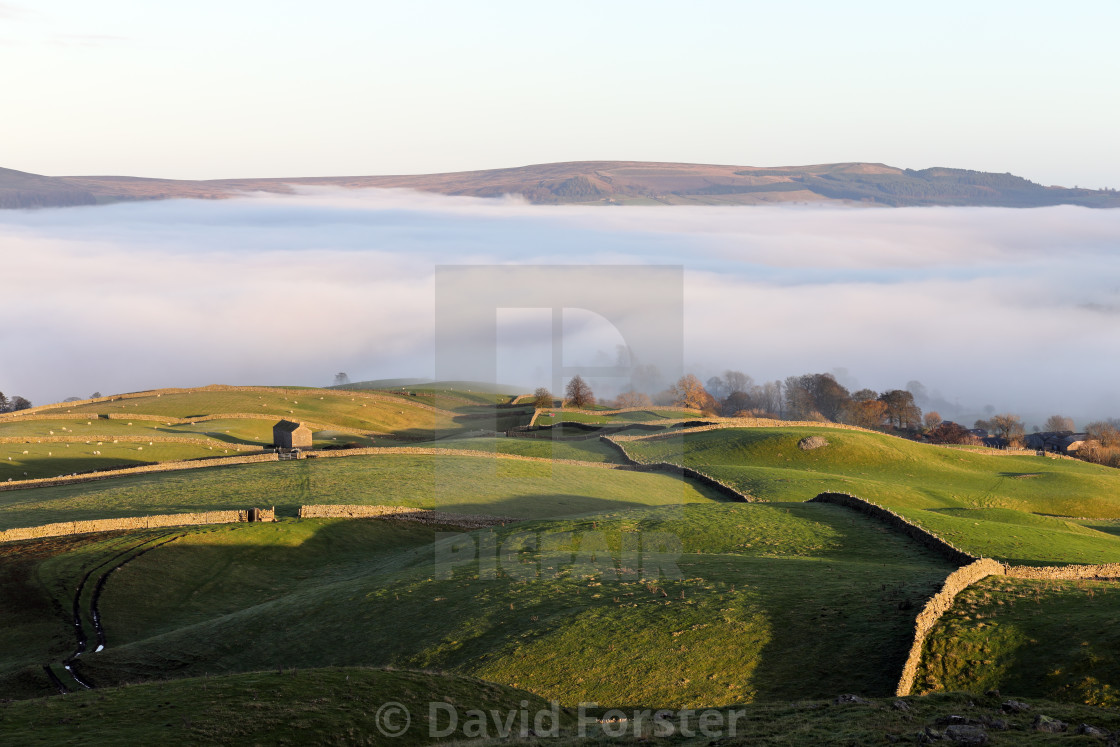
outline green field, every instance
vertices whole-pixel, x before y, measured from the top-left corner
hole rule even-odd
[[[555,409],[542,411],[536,422],[537,425],[550,425],[562,422],[571,422],[591,424],[614,425],[629,423],[645,423],[656,424],[662,421],[673,421],[700,417],[699,412],[690,413],[678,411],[664,410],[643,410],[630,412],[597,414],[596,413],[572,412],[557,408]]]
[[[638,508],[568,520],[551,520],[472,534],[503,549],[495,578],[470,561],[456,565],[452,577],[443,579],[432,554],[432,529],[390,520],[323,520],[191,530],[186,536],[133,561],[117,572],[102,599],[102,615],[110,644],[107,651],[82,658],[82,673],[98,683],[274,668],[367,665],[457,672],[520,688],[567,703],[583,700],[676,707],[830,695],[844,690],[884,696],[893,689],[909,641],[914,611],[951,567],[870,520],[838,507],[814,504],[712,504]],[[652,544],[667,536],[683,543],[674,569],[622,553],[622,531]],[[507,554],[532,536],[538,547]]]
[[[440,448],[469,449],[492,453],[507,454],[544,458],[620,464],[625,461],[616,449],[604,444],[597,438],[574,441],[555,441],[548,439],[509,438],[474,438],[470,439],[448,439],[439,441],[436,445]]]
[[[452,414],[423,409],[404,399],[398,401],[335,390],[293,389],[283,394],[272,391],[221,391],[199,390],[53,408],[49,412],[127,415],[132,413],[180,418],[201,418],[215,414],[260,414],[262,419],[275,421],[284,418],[401,435],[429,436],[433,428],[450,429],[455,427]]]
[[[1120,471],[1082,462],[1033,456],[988,455],[920,444],[881,434],[840,429],[795,427],[784,428],[726,429],[687,434],[680,438],[621,442],[630,455],[644,462],[666,460],[691,466],[762,500],[806,500],[823,491],[847,492],[889,507],[973,553],[1019,563],[1110,562],[1120,560],[1120,539],[1117,534],[1050,517],[1063,516],[1114,518],[1120,516]],[[809,451],[798,449],[798,442],[809,434],[824,437],[830,445]]]
[[[545,739],[519,739],[524,709],[530,728],[539,713],[552,707],[530,693],[454,675],[361,668],[332,668],[262,672],[144,684],[32,701],[0,703],[0,730],[14,744],[81,744],[96,747],[171,741],[194,744],[280,744],[313,741],[319,744],[388,743],[413,746],[434,743],[427,716],[434,701],[455,710],[458,730],[442,738],[460,744],[479,742],[479,733],[491,738],[488,743],[577,745],[590,744],[663,744],[704,746],[733,743],[777,747],[808,745],[862,745],[914,741],[927,727],[939,735],[952,717],[1006,722],[1007,730],[990,730],[987,743],[996,746],[1103,743],[1096,739],[1034,732],[1031,727],[1035,714],[1042,713],[1075,726],[1086,722],[1112,732],[1120,729],[1120,719],[1115,711],[1032,699],[1032,712],[1009,715],[1001,711],[999,698],[956,693],[905,699],[907,710],[894,707],[895,698],[873,699],[863,705],[836,705],[830,700],[800,700],[788,703],[740,705],[715,711],[718,730],[710,720],[704,732],[699,713],[671,713],[672,736],[654,730],[651,710],[623,713],[645,719],[640,725],[586,723],[598,715],[610,715],[610,703],[587,709],[582,730],[577,708],[559,708],[559,728],[553,737],[550,716],[539,719]],[[376,711],[387,702],[399,702],[413,716],[404,735],[390,739],[380,736]],[[512,738],[490,719],[493,710],[504,720],[513,711]],[[467,726],[473,710],[484,715],[489,727]],[[449,728],[443,716],[434,723],[436,740]],[[735,724],[734,736],[725,733]]]
[[[652,505],[723,500],[718,494],[671,475],[633,472],[592,467],[479,457],[390,454],[239,465],[114,478],[110,481],[0,492],[0,529],[36,525],[60,521],[241,508],[276,506],[282,515],[295,516],[299,504],[358,504],[411,506],[477,514],[534,518],[578,514],[638,505]]]
[[[198,444],[148,442],[115,442],[110,439],[102,442],[64,444],[60,443],[0,444],[0,481],[48,478],[97,470],[124,468],[161,462],[229,456],[239,453],[231,444],[207,445],[206,441]]]
[[[431,389],[419,397],[357,394],[336,390],[287,388],[280,391],[262,388],[248,391],[192,390],[175,394],[158,394],[96,403],[59,405],[40,414],[73,414],[73,419],[42,418],[38,412],[17,420],[0,419],[0,437],[22,439],[15,443],[0,443],[0,482],[41,478],[237,453],[236,447],[269,448],[273,443],[272,428],[279,419],[305,420],[314,426],[313,448],[410,445],[435,438],[459,437],[470,432],[504,430],[529,423],[533,408],[495,406],[495,400],[509,401],[510,396]],[[160,443],[158,438],[190,438],[198,444]],[[256,415],[260,417],[220,418],[223,414]],[[190,419],[194,422],[174,423],[173,419]]]
[[[1045,581],[990,577],[962,592],[951,611],[944,616],[928,640],[915,691],[997,688],[1030,696],[1115,708],[1120,707],[1120,634],[1115,623],[1120,613],[1120,585],[1106,581]]]
[[[0,529],[70,520],[276,505],[280,522],[122,532],[0,546],[0,700],[50,694],[44,663],[65,680],[61,663],[76,645],[70,616],[80,579],[107,577],[99,602],[108,648],[83,654],[77,669],[100,690],[49,703],[86,702],[103,712],[108,735],[148,735],[170,700],[199,715],[169,720],[187,738],[270,740],[281,732],[280,703],[316,689],[298,719],[329,734],[369,734],[369,718],[346,707],[338,677],[353,676],[364,699],[403,687],[402,701],[446,687],[459,702],[554,699],[569,707],[587,699],[617,707],[683,708],[755,703],[797,736],[773,744],[829,743],[864,744],[866,734],[914,736],[937,707],[992,709],[981,696],[938,696],[901,715],[880,703],[856,719],[847,708],[827,708],[802,719],[778,702],[830,698],[844,691],[883,698],[893,692],[912,637],[915,614],[954,567],[881,523],[836,505],[803,502],[823,491],[846,492],[884,504],[969,552],[1018,564],[1120,562],[1120,472],[1076,461],[976,453],[924,445],[876,433],[820,427],[725,429],[620,443],[638,461],[683,463],[765,502],[740,503],[674,474],[500,458],[505,455],[608,464],[625,460],[601,440],[451,437],[417,444],[478,451],[478,456],[386,454],[242,465],[115,478],[101,482],[0,492]],[[1120,611],[1120,587],[1110,582],[1039,582],[992,578],[965,591],[931,636],[916,687],[927,692],[1001,690],[1027,697],[1117,707],[1120,667],[1110,623]],[[340,431],[316,433],[316,445],[415,443],[420,436],[476,430],[497,413],[515,423],[529,409],[493,407],[504,395],[438,389],[444,425],[415,430],[419,396],[374,402],[403,418],[392,435],[363,440]],[[104,426],[103,436],[192,435],[230,445],[271,437],[272,415],[170,426],[160,422],[88,420],[0,422],[0,434],[40,439]],[[526,520],[475,533],[396,520],[295,520],[299,504],[401,505]],[[265,405],[319,408],[316,423],[372,416],[345,392],[295,389]],[[252,393],[194,392],[144,399],[145,406],[175,417],[206,402],[213,412],[241,412]],[[61,466],[60,451],[161,448],[121,441],[118,445],[7,444],[30,464]],[[0,705],[0,733],[57,735],[21,704]],[[266,680],[275,692],[259,693],[260,723],[229,722],[229,710],[208,693],[210,683],[240,708]],[[76,599],[83,624],[92,629],[93,582]],[[1026,733],[991,733],[991,744],[1031,743]],[[810,434],[825,437],[828,446],[804,452],[797,443]],[[51,721],[70,718],[69,705],[51,705]],[[170,679],[177,682],[113,689],[117,684]],[[130,707],[139,714],[133,728],[121,720]],[[1073,706],[1046,706],[1055,713],[1074,713]]]
[[[163,741],[193,744],[283,744],[296,743],[336,744],[373,743],[380,735],[376,718],[378,707],[389,702],[400,703],[414,715],[406,733],[391,740],[394,745],[431,744],[426,718],[432,701],[455,705],[459,726],[446,737],[464,739],[472,735],[466,730],[470,709],[519,712],[523,708],[533,714],[551,708],[546,701],[527,692],[454,675],[350,668],[239,674],[230,677],[190,679],[75,693],[65,697],[0,704],[0,735],[10,744],[72,744],[95,745],[151,744]],[[574,732],[575,715],[563,710],[558,712],[563,733]],[[436,721],[437,734],[449,730],[445,721]]]

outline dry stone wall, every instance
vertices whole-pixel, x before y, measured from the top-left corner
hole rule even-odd
[[[467,528],[482,528],[496,526],[501,526],[522,520],[517,518],[459,514],[423,509],[414,507],[371,505],[307,505],[299,507],[299,518],[395,518],[427,524],[452,525]]]
[[[939,554],[951,562],[960,565],[969,564],[979,559],[975,556],[962,550],[943,539],[894,512],[875,503],[845,493],[822,493],[808,501],[830,503],[847,507],[876,519],[901,532],[923,546]]]
[[[916,675],[921,662],[923,648],[927,638],[943,614],[951,608],[957,595],[972,584],[988,576],[1004,574],[1005,566],[997,561],[989,559],[979,559],[952,572],[942,583],[941,589],[928,600],[916,617],[914,638],[900,677],[896,690],[896,695],[905,696],[911,693]]]
[[[884,507],[848,494],[836,493],[821,493],[809,502],[824,502],[845,506],[883,522],[951,561],[962,565],[944,580],[939,591],[929,599],[916,617],[914,638],[896,690],[896,695],[905,696],[911,693],[920,663],[925,642],[942,615],[950,609],[957,595],[972,584],[990,576],[1002,576],[1035,580],[1120,579],[1120,564],[1072,565],[1051,567],[1009,566],[992,559],[979,558],[957,548],[943,539]]]
[[[951,608],[956,596],[971,584],[992,575],[1005,575],[1006,565],[991,559],[981,559],[954,546],[945,540],[892,511],[872,502],[848,494],[838,493],[821,493],[809,501],[834,504],[852,509],[877,520],[901,532],[913,540],[961,567],[949,574],[938,591],[926,603],[916,617],[914,637],[896,689],[896,696],[910,695],[920,663],[925,641],[943,614]]]
[[[1037,580],[1070,580],[1093,579],[1109,579],[1120,578],[1120,564],[1112,564],[1084,565],[1074,565],[1047,567],[1015,566],[1007,566],[1005,573],[1008,577]]]
[[[0,492],[13,490],[74,484],[99,481],[122,476],[160,472],[194,469],[263,462],[278,461],[278,455],[272,451],[262,454],[167,462],[100,472],[48,478],[33,479],[14,482],[0,483]]]
[[[628,467],[644,471],[674,472],[688,477],[715,490],[734,501],[741,502],[758,502],[755,498],[741,492],[735,488],[713,477],[691,468],[669,462],[645,463],[637,461],[626,452],[623,446],[615,441],[613,436],[600,436],[600,441],[612,447],[626,460]]]
[[[44,538],[125,530],[136,530],[154,528],[245,522],[249,520],[250,510],[226,510],[195,513],[89,520],[57,523],[33,527],[17,528],[0,531],[0,543]],[[258,522],[275,522],[275,509],[255,509]]]

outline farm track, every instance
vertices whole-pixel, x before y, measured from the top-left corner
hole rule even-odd
[[[99,645],[95,652],[102,650],[106,644],[106,637],[101,623],[100,612],[97,605],[106,583],[111,574],[133,560],[152,550],[176,540],[185,535],[179,534],[166,540],[173,533],[167,532],[144,540],[92,566],[84,575],[79,583],[74,596],[72,608],[72,621],[75,631],[77,646],[74,652],[62,662],[62,666],[83,689],[93,689],[95,685],[81,677],[79,673],[75,671],[79,657],[86,652],[89,642],[82,619],[81,601],[87,584],[94,573],[108,565],[113,565],[98,577],[91,597],[89,618]],[[45,667],[53,682],[59,679],[49,667]],[[58,686],[65,687],[58,680]],[[151,543],[165,540],[156,544]],[[124,558],[122,562],[116,562]]]

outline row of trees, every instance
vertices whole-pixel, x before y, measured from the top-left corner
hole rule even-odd
[[[706,384],[693,374],[685,375],[667,389],[653,396],[633,390],[621,393],[612,404],[620,408],[672,405],[688,407],[712,414],[845,423],[871,428],[889,427],[901,430],[918,430],[922,424],[922,413],[910,391],[898,389],[880,393],[865,388],[852,394],[830,374],[812,374],[790,377],[785,380],[756,384],[750,376],[738,371],[727,371],[723,376],[710,378]],[[567,383],[564,402],[565,406],[586,407],[594,404],[595,398],[590,387],[582,377],[576,375]],[[544,387],[535,390],[534,399],[537,407],[553,407],[553,394]]]
[[[952,444],[979,443],[982,436],[993,436],[1012,446],[1022,446],[1026,429],[1019,415],[1011,413],[995,414],[976,421],[971,429],[957,423],[944,421],[937,411],[922,412],[911,389],[922,389],[915,381],[905,389],[895,389],[879,392],[864,388],[851,393],[830,373],[807,374],[770,382],[757,383],[743,372],[730,370],[703,383],[694,374],[685,375],[667,389],[653,396],[634,390],[623,392],[610,404],[619,408],[650,407],[660,405],[684,406],[710,414],[843,423],[871,429],[885,429],[924,437],[935,443]],[[1120,466],[1120,419],[1088,424],[1086,428],[1088,446],[1081,456],[1091,461]],[[593,406],[596,400],[590,386],[581,376],[575,376],[566,384],[564,406],[583,408]],[[1075,424],[1068,416],[1051,415],[1042,430],[1058,433],[1072,433]],[[534,397],[536,407],[551,408],[554,404],[552,392],[543,387],[536,390]]]
[[[0,413],[18,411],[28,409],[32,406],[32,402],[21,396],[14,396],[10,399],[0,391]]]

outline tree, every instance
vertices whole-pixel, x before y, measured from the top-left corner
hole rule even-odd
[[[820,420],[839,421],[851,397],[847,389],[838,383],[832,374],[824,373],[790,377],[786,381],[786,402],[791,417],[808,420]]]
[[[631,391],[620,393],[617,399],[619,409],[645,407],[650,407],[652,404],[652,400],[647,394],[631,390]]]
[[[1105,421],[1097,421],[1087,425],[1085,431],[1089,440],[1098,441],[1103,447],[1113,447],[1120,446],[1120,430],[1112,423]]]
[[[7,397],[0,391],[0,413],[6,412],[10,412],[10,403]]]
[[[1025,432],[1024,427],[1019,416],[1011,413],[993,415],[990,422],[996,437],[1004,439],[1009,443],[1013,443],[1021,440]]]
[[[705,385],[707,391],[717,400],[724,400],[730,393],[725,382],[720,376],[714,376],[709,378]]]
[[[943,422],[930,430],[928,437],[931,443],[940,444],[970,444],[978,441],[976,436],[959,424],[951,422]]]
[[[95,391],[94,393],[90,395],[90,399],[95,399],[100,398],[103,396],[99,391]]]
[[[882,393],[878,398],[886,407],[886,420],[899,429],[912,429],[917,428],[921,421],[922,415],[921,409],[915,404],[913,392],[897,389]]]
[[[751,393],[754,407],[765,411],[772,414],[776,414],[780,418],[782,414],[782,400],[781,383],[778,381],[772,381],[752,388]]]
[[[16,396],[11,399],[10,410],[13,411],[19,411],[28,409],[32,407],[32,403],[28,400],[21,396]]]
[[[687,374],[679,379],[677,383],[669,389],[673,394],[675,404],[689,408],[707,411],[714,410],[717,406],[716,401],[706,390],[698,378],[692,374]]]
[[[723,379],[726,389],[728,395],[740,392],[744,393],[749,392],[753,385],[753,379],[748,375],[740,371],[728,370],[724,372]]]
[[[1061,432],[1065,431],[1074,432],[1074,423],[1072,419],[1068,417],[1060,415],[1051,415],[1044,423],[1043,430],[1047,432]]]
[[[929,411],[923,418],[923,423],[928,430],[936,429],[943,421],[943,419],[937,411]]]
[[[547,409],[554,407],[554,399],[550,390],[544,387],[539,387],[534,391],[533,398],[534,407],[540,409]]]
[[[721,404],[721,410],[723,415],[732,416],[756,409],[753,396],[745,392],[734,392],[725,397]]]
[[[870,429],[882,428],[887,412],[887,405],[878,399],[876,394],[872,399],[853,399],[846,407],[842,422],[860,427]],[[871,390],[861,390],[866,392]]]
[[[982,430],[986,433],[990,433],[994,428],[990,420],[981,419],[977,419],[974,423],[974,429]]]
[[[335,373],[334,380],[334,386],[341,386],[350,384],[350,379],[347,373],[343,372]]]
[[[582,408],[595,404],[595,398],[589,385],[583,380],[581,376],[577,375],[568,382],[566,389],[566,399],[573,407]]]

